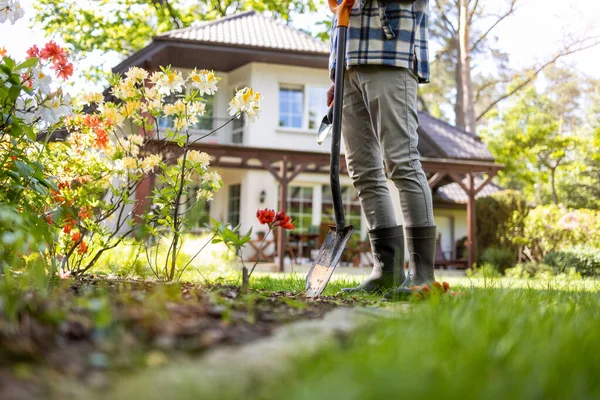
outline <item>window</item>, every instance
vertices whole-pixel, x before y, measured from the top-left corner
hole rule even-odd
[[[242,114],[240,118],[234,119],[232,123],[233,124],[232,129],[232,138],[231,140],[233,144],[243,144],[243,137],[245,121],[245,114]]]
[[[187,223],[187,227],[192,229],[195,228],[204,228],[206,224],[210,223],[210,202],[203,199],[196,201],[197,194],[200,187],[198,186],[192,186],[189,191],[188,198],[191,201],[188,204],[188,209],[186,213]]]
[[[353,225],[357,231],[360,231],[362,218],[361,217],[361,207],[357,192],[352,186],[342,186],[341,189],[342,200],[345,215],[346,225]],[[323,194],[322,211],[323,220],[327,221],[328,218],[331,223],[334,223],[335,219],[331,189],[329,185],[324,185],[322,189]]]
[[[302,88],[287,88],[284,87],[280,88],[279,109],[279,126],[293,128],[302,128],[303,122],[303,113],[304,93]]]
[[[228,194],[228,223],[233,226],[237,226],[240,222],[240,210],[241,188],[241,184],[231,185],[230,184]]]
[[[308,129],[314,130],[318,129],[323,116],[327,113],[328,109],[326,102],[326,89],[321,87],[311,87],[307,90],[308,92]]]
[[[296,87],[281,86],[279,97],[279,126],[287,128],[309,129],[314,130],[318,129],[321,119],[327,113],[326,98],[326,88],[313,86],[294,86]]]
[[[287,213],[292,219],[296,227],[296,231],[300,233],[306,233],[312,225],[313,197],[313,187],[298,187],[290,186],[288,191],[287,208]]]

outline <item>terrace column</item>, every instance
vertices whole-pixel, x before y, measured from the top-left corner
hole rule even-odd
[[[286,210],[287,206],[288,188],[289,183],[299,174],[307,169],[308,164],[304,163],[297,163],[292,169],[287,157],[288,156],[283,156],[283,158],[280,162],[280,166],[278,172],[272,165],[272,161],[261,160],[263,167],[273,175],[280,185],[279,196],[279,211]],[[284,229],[277,229],[277,252],[279,268],[279,272],[284,272],[284,258],[287,241],[287,237]]]

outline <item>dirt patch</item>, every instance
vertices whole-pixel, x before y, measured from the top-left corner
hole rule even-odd
[[[278,326],[295,320],[320,318],[335,307],[349,305],[352,301],[339,297],[325,297],[313,300],[294,293],[250,291],[241,294],[237,287],[219,285],[208,288],[186,283],[171,285],[132,281],[88,280],[65,282],[51,291],[34,291],[15,293],[2,293],[0,307],[0,399],[11,400],[47,398],[66,380],[76,380],[86,385],[100,388],[110,385],[112,375],[163,363],[170,357],[200,353],[218,346],[243,344],[270,334]]]

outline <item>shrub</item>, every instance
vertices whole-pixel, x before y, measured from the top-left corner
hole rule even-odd
[[[547,206],[539,206],[532,210],[525,219],[524,237],[531,251],[532,257],[540,262],[547,253],[584,244],[600,249],[600,212],[595,210],[581,209],[571,210],[561,205],[549,205]]]
[[[573,268],[583,276],[596,276],[600,275],[600,248],[585,246],[576,246],[554,251],[547,254],[543,259],[544,263],[554,268],[555,271],[561,273],[567,272],[571,268]]]
[[[480,266],[476,266],[475,268],[466,270],[466,276],[473,278],[497,278],[501,277],[501,275],[495,266],[488,263],[484,263]]]
[[[520,242],[519,239],[523,236],[524,224],[524,219],[527,215],[529,211],[526,200],[520,192],[512,190],[506,190],[489,196],[480,198],[476,201],[478,254],[482,255],[486,248],[499,246],[512,251],[515,259],[518,251]],[[482,257],[481,261],[485,261]]]
[[[541,263],[529,262],[527,263],[518,263],[515,267],[506,269],[505,271],[505,275],[510,278],[521,279],[525,279],[532,278],[538,276],[550,274],[554,274],[554,271],[552,267],[548,265]]]
[[[503,273],[507,269],[513,267],[515,263],[515,255],[512,249],[508,248],[500,247],[490,247],[485,250],[481,256],[481,260],[485,263],[489,264],[495,267],[499,273]]]

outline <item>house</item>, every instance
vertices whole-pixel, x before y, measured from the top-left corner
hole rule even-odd
[[[150,70],[168,65],[184,71],[196,68],[214,70],[221,78],[218,93],[208,101],[208,117],[196,127],[200,133],[217,127],[228,119],[227,106],[237,87],[251,86],[263,95],[261,116],[252,124],[231,124],[199,143],[197,148],[212,155],[212,164],[222,176],[224,185],[211,202],[200,205],[193,211],[198,227],[210,217],[236,225],[240,222],[244,228],[254,227],[254,233],[265,229],[256,222],[255,213],[260,208],[286,209],[296,222],[298,235],[290,239],[303,253],[302,240],[314,246],[319,230],[332,220],[333,211],[329,191],[329,146],[327,141],[321,146],[316,143],[316,130],[326,110],[325,93],[329,85],[327,69],[329,45],[302,32],[253,11],[249,11],[165,33],[154,38],[149,45],[132,55],[114,68],[115,72],[124,72],[134,65]],[[501,167],[478,137],[420,112],[419,145],[423,165],[434,193],[435,216],[441,238],[441,246],[447,258],[456,258],[456,240],[468,235],[469,265],[475,260],[475,197],[493,190],[488,184]],[[345,162],[342,157],[341,163],[344,206],[348,222],[355,226],[361,239],[367,238],[367,229],[356,192],[345,170]],[[146,198],[154,181],[150,179],[138,190],[136,207],[140,210],[147,207]],[[283,269],[283,255],[288,239],[281,233],[278,238],[279,262]],[[402,223],[397,190],[390,181],[389,185],[395,199],[398,222]]]

